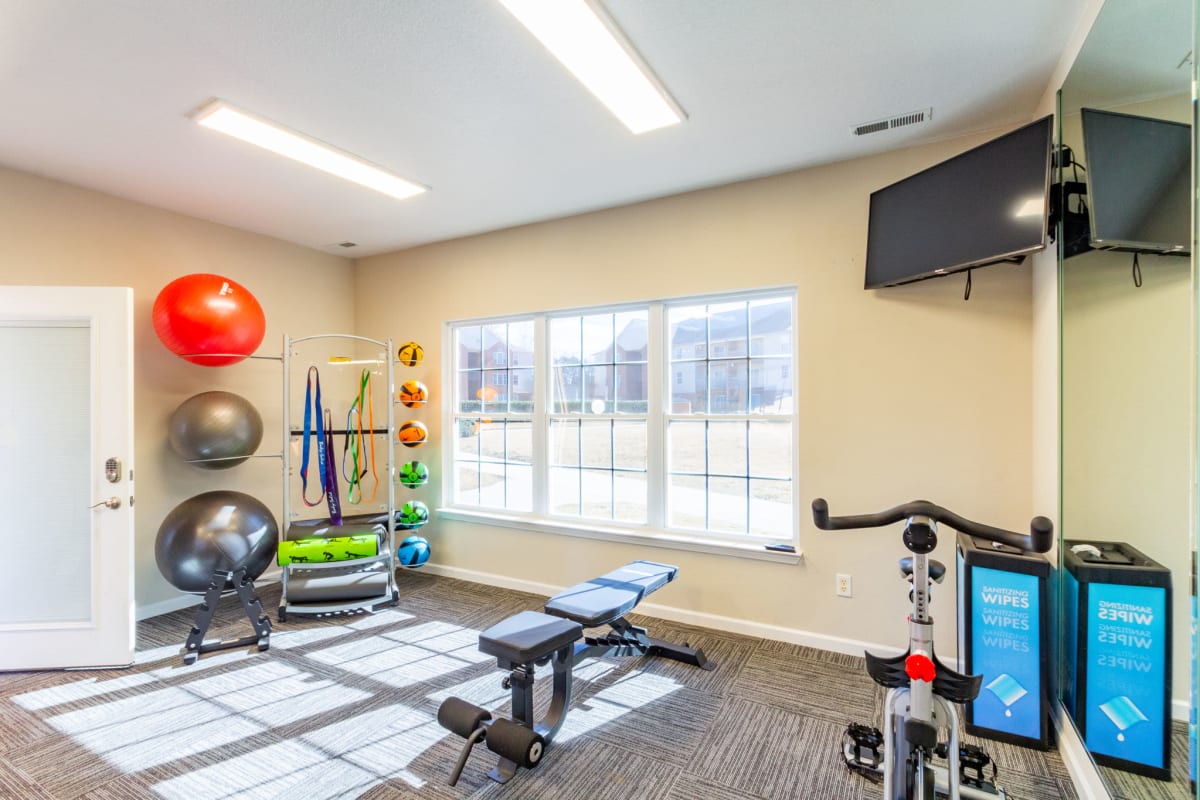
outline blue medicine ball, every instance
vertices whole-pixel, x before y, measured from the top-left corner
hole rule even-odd
[[[412,569],[418,568],[428,561],[430,554],[430,543],[424,538],[416,535],[407,537],[403,540],[397,551],[397,557],[401,566]]]

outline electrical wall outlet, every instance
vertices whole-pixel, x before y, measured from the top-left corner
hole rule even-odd
[[[852,597],[852,577],[848,574],[836,574],[836,595],[843,597]]]

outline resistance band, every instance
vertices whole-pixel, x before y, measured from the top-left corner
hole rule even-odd
[[[328,503],[330,523],[335,526],[340,526],[343,522],[341,512],[337,476],[337,469],[331,459],[325,459],[324,463],[326,470],[326,480],[324,491]],[[328,410],[324,410],[325,421],[325,446],[327,451],[334,451],[331,414]]]
[[[342,475],[347,483],[347,502],[351,504],[358,504],[361,499],[360,482],[361,474],[359,468],[359,441],[355,428],[361,428],[361,414],[356,414],[357,408],[357,399],[351,405],[347,413],[345,427],[342,457]],[[351,458],[350,468],[347,467],[347,455]]]
[[[374,482],[371,496],[364,499],[369,503],[373,501],[377,493],[379,484],[376,468],[374,434],[373,400],[371,392],[371,372],[365,368],[361,374],[359,393],[347,413],[346,430],[342,458],[342,471],[347,483],[347,501],[352,504],[358,504],[364,500],[362,496],[362,479],[367,475],[367,454],[368,448],[370,453],[370,466],[369,470]],[[365,432],[363,426],[363,410],[365,405],[367,412],[367,426]],[[353,469],[347,469],[347,458],[349,454]]]
[[[307,374],[303,423],[302,458],[301,470],[302,490],[302,499],[306,506],[312,507],[321,503],[325,498],[327,487],[327,465],[328,455],[325,428],[323,421],[319,372],[315,366],[311,366]],[[317,442],[317,465],[320,477],[321,495],[315,500],[310,501],[307,495],[308,469],[310,454],[310,438],[313,433],[313,415],[314,407],[316,412],[315,431]],[[313,400],[315,384],[315,407]]]

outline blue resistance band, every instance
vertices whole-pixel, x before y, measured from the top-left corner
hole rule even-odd
[[[315,366],[310,366],[307,377],[303,421],[302,458],[301,473],[303,502],[310,507],[320,504],[325,498],[328,484],[327,443],[321,403],[321,393],[319,373]],[[321,494],[314,502],[307,498],[308,469],[310,454],[310,438],[313,433],[313,406],[314,382],[315,388],[316,429],[315,433],[317,440],[317,464],[320,476]]]

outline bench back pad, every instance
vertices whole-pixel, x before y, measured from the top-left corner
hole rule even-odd
[[[567,589],[551,598],[545,605],[545,613],[579,622],[587,628],[611,623],[631,611],[645,597],[676,578],[677,567],[649,561],[636,561],[600,577]]]

